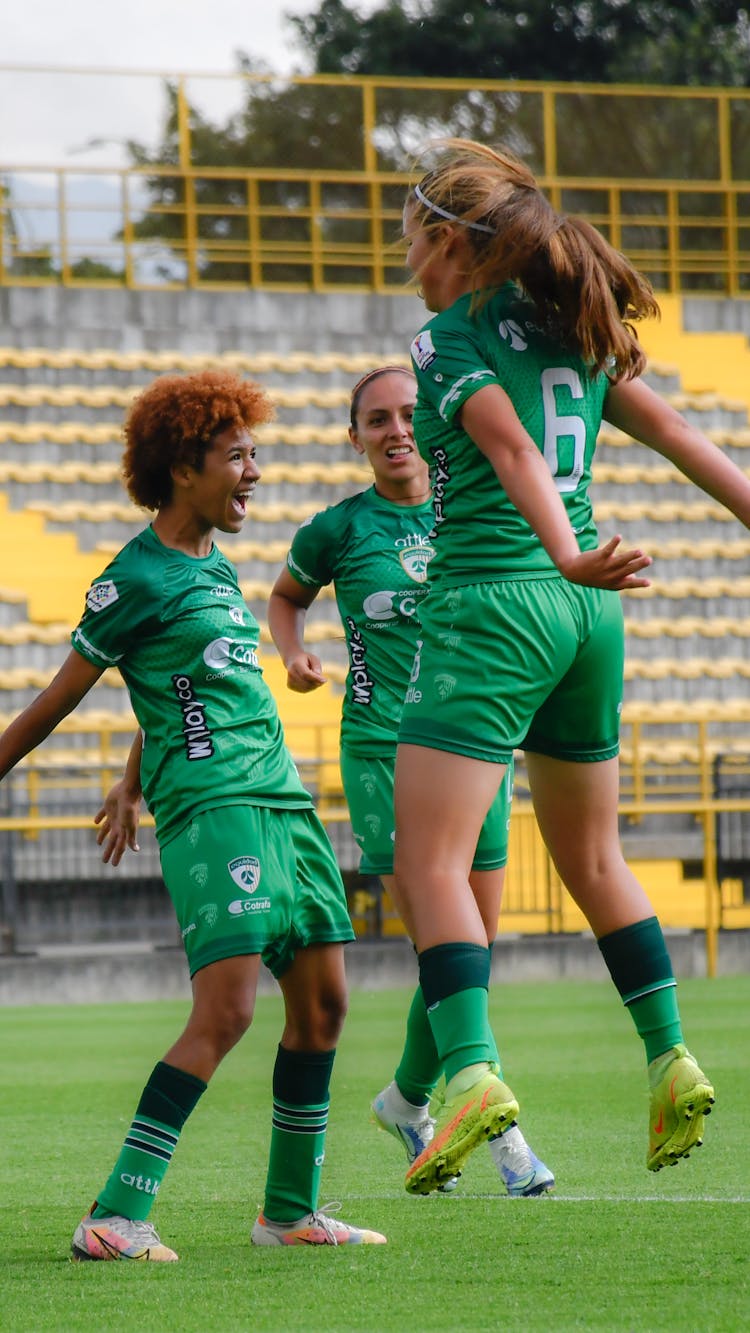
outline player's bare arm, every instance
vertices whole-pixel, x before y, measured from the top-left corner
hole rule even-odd
[[[75,650],[71,651],[50,683],[13,721],[0,738],[0,778],[4,777],[20,760],[50,735],[61,721],[73,711],[100,677],[104,668],[94,666]]]

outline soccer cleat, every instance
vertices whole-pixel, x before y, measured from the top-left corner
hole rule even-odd
[[[459,1176],[468,1157],[480,1143],[501,1133],[511,1126],[518,1113],[518,1103],[511,1091],[491,1069],[471,1087],[447,1102],[433,1138],[406,1173],[405,1187],[409,1193],[426,1194],[438,1189],[448,1178]]]
[[[680,1158],[688,1157],[691,1148],[701,1146],[704,1118],[708,1115],[715,1100],[713,1088],[683,1044],[673,1048],[673,1058],[667,1065],[662,1077],[651,1090],[647,1168],[657,1172],[666,1165],[675,1165]]]
[[[100,1219],[91,1217],[95,1203],[91,1210],[81,1221],[75,1231],[71,1246],[72,1256],[75,1261],[92,1260],[108,1261],[115,1260],[125,1260],[173,1262],[179,1258],[174,1251],[162,1243],[152,1224],[145,1221],[127,1219],[119,1215]]]
[[[492,1157],[509,1197],[533,1197],[543,1195],[554,1188],[555,1178],[552,1172],[536,1155],[526,1141],[517,1126],[512,1126],[506,1133],[491,1141],[489,1146]]]
[[[428,1105],[421,1109],[423,1113],[419,1118],[409,1119],[394,1113],[389,1096],[392,1083],[375,1097],[371,1105],[374,1118],[377,1124],[401,1143],[406,1152],[407,1161],[411,1165],[433,1139],[435,1130],[435,1120],[430,1116]],[[456,1188],[457,1180],[454,1176],[440,1183],[439,1190],[447,1194]]]
[[[331,1216],[330,1212],[340,1205],[330,1205],[312,1212],[291,1223],[278,1223],[268,1219],[261,1213],[254,1224],[251,1235],[252,1244],[261,1246],[302,1245],[386,1244],[386,1237],[377,1232],[358,1228]]]

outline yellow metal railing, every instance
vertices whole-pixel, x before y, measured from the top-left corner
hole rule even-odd
[[[750,814],[750,796],[716,795],[714,767],[717,755],[736,757],[738,773],[750,789],[750,710],[733,718],[724,706],[716,704],[713,717],[696,718],[692,709],[631,708],[624,713],[620,817],[624,834],[639,831],[646,820],[658,821],[661,852],[634,851],[635,860],[649,862],[643,869],[647,885],[665,878],[658,865],[671,867],[671,904],[678,914],[670,924],[705,929],[707,972],[716,973],[719,929],[750,925],[750,905],[738,880],[720,879],[716,824],[720,815]],[[106,720],[66,719],[64,731],[84,733],[85,749],[43,747],[29,756],[13,777],[15,812],[0,817],[0,833],[16,832],[27,844],[51,829],[80,829],[92,836],[94,807],[122,769],[132,732],[132,718]],[[583,930],[586,923],[566,893],[541,841],[529,800],[522,760],[518,768],[501,928],[554,933]],[[338,729],[336,724],[287,725],[287,738],[304,780],[315,795],[318,812],[328,827],[348,823],[337,765]],[[49,793],[64,786],[67,792],[80,787],[75,813],[49,814]],[[401,925],[386,911],[383,931],[388,934],[401,933]],[[686,862],[695,863],[691,884],[681,878]],[[355,898],[355,910],[366,916],[365,894]],[[143,827],[153,828],[151,817],[144,816]]]
[[[665,292],[750,292],[750,90],[354,77],[308,76],[127,74],[116,70],[15,69],[0,66],[0,89],[14,107],[14,140],[0,132],[0,283],[182,288],[201,286],[289,290],[398,292],[405,282],[398,242],[400,214],[415,149],[439,134],[461,133],[508,145],[528,160],[556,207],[588,217]],[[74,96],[86,124],[84,146],[55,141],[51,159],[15,158],[26,105],[61,105]],[[123,131],[120,103],[136,79],[146,119]],[[224,142],[208,126],[225,125],[229,116],[236,133]],[[135,154],[124,145],[139,136],[156,147]]]

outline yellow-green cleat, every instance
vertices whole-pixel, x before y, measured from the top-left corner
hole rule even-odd
[[[675,1165],[680,1158],[687,1158],[691,1150],[702,1145],[704,1121],[715,1101],[714,1089],[684,1045],[678,1045],[655,1061],[657,1080],[651,1090],[647,1168],[652,1171],[658,1171],[667,1165]],[[658,1077],[659,1067],[666,1062],[663,1073]]]
[[[491,1069],[468,1089],[446,1102],[433,1138],[411,1165],[405,1177],[405,1187],[408,1192],[416,1194],[427,1194],[437,1189],[450,1178],[459,1176],[468,1157],[482,1143],[507,1129],[518,1115],[518,1104],[512,1092]]]

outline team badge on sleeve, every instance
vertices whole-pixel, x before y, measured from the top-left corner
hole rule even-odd
[[[97,613],[118,600],[119,594],[113,581],[107,580],[92,585],[86,595],[86,605],[92,612]]]
[[[420,370],[424,370],[433,363],[437,356],[430,331],[425,329],[415,337],[411,344],[411,352],[414,362]]]

